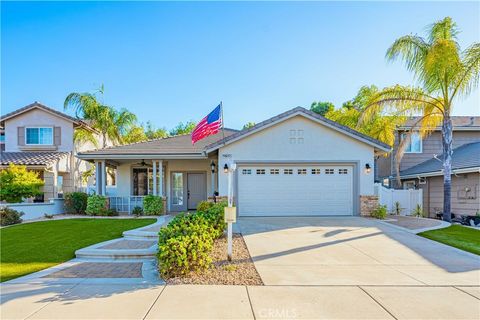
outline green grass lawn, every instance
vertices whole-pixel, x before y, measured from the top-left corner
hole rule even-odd
[[[0,229],[1,244],[0,261],[0,282],[5,281],[44,269],[72,259],[76,250],[97,243],[121,237],[124,231],[134,229],[154,223],[157,219],[74,219],[47,221],[23,224]]]
[[[475,254],[480,255],[480,231],[470,228],[458,225],[453,225],[447,228],[423,232],[419,234],[420,236],[452,246]]]

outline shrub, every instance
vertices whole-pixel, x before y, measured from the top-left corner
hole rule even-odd
[[[197,208],[197,212],[205,212],[213,206],[215,204],[212,202],[206,201],[202,201],[198,203]]]
[[[398,201],[394,203],[394,214],[396,215],[400,215],[403,210],[403,208],[401,206],[400,201],[399,203]]]
[[[372,211],[371,216],[378,219],[385,219],[387,215],[387,209],[386,205],[379,205]]]
[[[8,168],[0,170],[0,200],[12,203],[22,202],[23,198],[27,198],[43,194],[39,189],[45,184],[39,177],[38,173],[33,171],[28,171],[25,166],[18,166],[11,163]]]
[[[417,204],[413,211],[411,213],[412,216],[420,217],[424,217],[425,216],[425,212],[423,210],[422,206],[419,204]]]
[[[159,215],[163,214],[163,201],[162,197],[153,195],[148,195],[144,197],[143,202],[143,212],[147,215]]]
[[[143,209],[141,207],[137,206],[132,210],[132,214],[136,216],[137,217],[143,215]]]
[[[95,216],[96,215],[108,215],[109,208],[108,207],[108,200],[106,197],[99,195],[93,195],[88,197],[87,201],[86,214],[89,215]]]
[[[218,238],[222,236],[224,232],[226,225],[224,218],[224,207],[228,206],[227,202],[220,202],[212,205],[204,212],[198,212],[197,214],[205,218],[206,221],[211,224],[214,230],[214,235],[213,233],[214,238]]]
[[[179,214],[168,225],[160,230],[159,235],[159,241],[158,245],[159,249],[158,258],[159,262],[160,272],[164,277],[172,277],[186,274],[192,271],[198,271],[203,270],[209,267],[211,263],[211,259],[209,255],[213,247],[213,238],[214,230],[210,224],[201,216],[197,214]]]
[[[86,193],[82,192],[72,192],[70,193],[66,193],[64,197],[64,203],[66,212],[72,214],[85,214],[85,213],[87,206],[87,202],[88,196]]]
[[[22,221],[21,216],[25,214],[23,212],[19,212],[13,209],[7,208],[9,207],[0,207],[0,225],[3,226],[11,225],[21,223]]]

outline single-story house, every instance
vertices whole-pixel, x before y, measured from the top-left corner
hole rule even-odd
[[[468,215],[474,215],[480,211],[480,142],[475,142],[462,145],[453,150],[452,161],[452,173],[451,210],[453,214]],[[438,213],[442,212],[443,206],[443,161],[442,163],[443,155],[441,155],[399,172],[404,185],[408,188],[423,189],[423,210],[433,217]]]
[[[192,146],[190,134],[79,153],[78,158],[96,163],[96,192],[110,197],[111,206],[121,211],[130,211],[140,203],[139,198],[148,194],[162,195],[166,200],[167,211],[182,211],[195,209],[199,201],[205,200],[216,192],[221,196],[227,195],[228,183],[227,175],[223,170],[233,163],[237,166],[234,175],[234,198],[239,216],[299,216],[322,215],[342,216],[359,215],[375,205],[373,168],[375,155],[388,152],[390,146],[303,108],[297,107],[241,131],[226,129],[215,135],[204,139]],[[104,181],[106,167],[115,168],[117,173],[116,187],[107,190]]]

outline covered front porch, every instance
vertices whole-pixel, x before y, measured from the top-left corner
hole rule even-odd
[[[110,208],[115,209],[119,212],[131,214],[135,207],[143,208],[143,198],[147,195],[154,195],[163,197],[165,212],[178,212],[196,209],[198,203],[205,200],[217,190],[217,162],[215,158],[206,157],[202,159],[154,159],[150,158],[126,159],[95,159],[95,184],[89,188],[97,194],[109,197]]]

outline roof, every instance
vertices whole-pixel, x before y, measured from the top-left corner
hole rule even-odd
[[[259,123],[254,126],[235,133],[226,137],[207,146],[207,151],[214,150],[224,145],[240,139],[279,122],[297,115],[303,115],[319,122],[335,130],[339,131],[365,143],[366,143],[385,151],[390,151],[391,147],[387,144],[359,132],[349,127],[340,124],[332,120],[326,118],[316,113],[301,107],[297,107]]]
[[[58,160],[70,154],[68,152],[0,152],[1,166],[9,165],[11,163],[18,165],[45,166],[48,166],[55,163]]]
[[[180,135],[164,138],[150,140],[148,141],[110,147],[79,153],[77,157],[87,159],[93,156],[107,155],[110,156],[114,155],[129,156],[158,155],[174,155],[197,156],[204,156],[205,147],[210,144],[223,138],[223,133],[221,130],[219,133],[205,138],[192,145],[191,134]],[[237,132],[237,130],[227,129],[223,130],[226,137]]]
[[[466,169],[471,168],[480,168],[480,141],[463,145],[453,150],[452,161],[452,170]],[[443,155],[433,158],[400,172],[400,176],[403,177],[420,175],[436,173],[442,174],[443,166],[441,159],[443,159]]]
[[[451,116],[454,131],[455,130],[480,130],[480,116]],[[404,129],[409,128],[417,122],[421,117],[412,117],[407,120],[405,124],[398,129]],[[441,127],[437,127],[436,130],[441,130]]]
[[[41,109],[45,111],[53,114],[67,120],[72,122],[80,126],[84,126],[91,129],[89,124],[85,121],[81,119],[73,117],[69,115],[49,107],[36,101],[35,102],[16,110],[6,114],[0,117],[0,122],[4,121],[29,111],[33,109]]]

